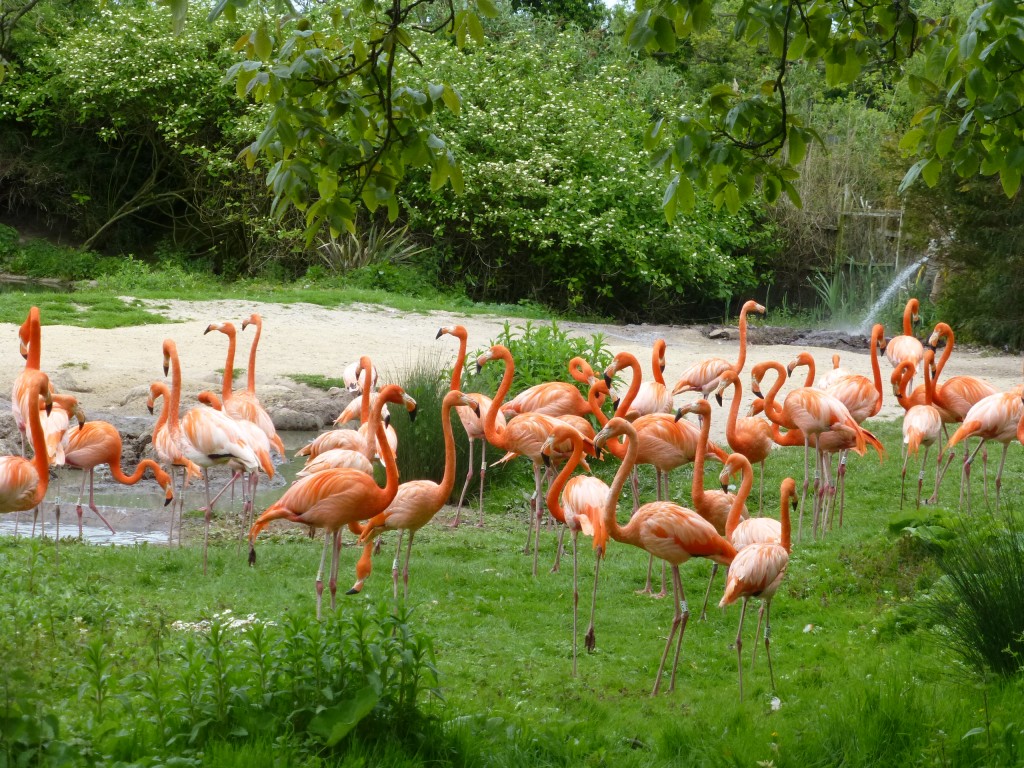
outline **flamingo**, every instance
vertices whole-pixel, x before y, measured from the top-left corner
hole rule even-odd
[[[480,414],[490,411],[491,398],[483,394],[473,392],[468,395],[480,406],[478,411],[465,407],[457,407],[456,412],[462,424],[468,439],[467,472],[457,506],[455,518],[451,523],[452,527],[458,527],[465,496],[474,471],[473,453],[475,441],[480,441],[481,459],[479,473],[480,486],[479,493],[478,527],[483,527],[484,517],[483,497],[487,465],[486,456],[487,442],[485,438],[482,418]],[[459,340],[459,348],[456,360],[452,369],[451,390],[460,390],[465,361],[468,335],[466,329],[460,325],[440,327],[434,340],[444,335],[451,335]],[[496,417],[496,425],[499,430],[505,427],[505,417],[500,412]]]
[[[270,506],[257,519],[249,531],[250,547],[249,564],[254,565],[256,560],[254,544],[259,533],[273,520],[283,519],[325,529],[327,533],[316,579],[317,617],[320,618],[323,587],[323,573],[328,544],[333,539],[333,550],[329,581],[332,611],[335,603],[342,526],[357,526],[357,521],[371,518],[386,509],[396,496],[398,489],[398,471],[394,455],[384,436],[383,422],[375,417],[374,426],[386,472],[386,485],[381,487],[370,477],[361,471],[345,468],[327,470],[296,480],[278,501]],[[382,402],[404,403],[411,417],[415,418],[416,404],[398,385],[390,384],[380,391]],[[357,576],[364,578],[370,571],[370,547],[366,547],[357,566]]]
[[[514,362],[508,349],[501,345],[494,345],[477,359],[478,373],[487,362],[497,359],[505,362],[505,369],[501,382],[484,419],[484,430],[487,441],[504,451],[528,457],[533,462],[535,489],[531,501],[531,512],[530,529],[524,554],[529,551],[529,544],[536,528],[537,539],[534,543],[533,575],[537,576],[537,564],[539,541],[539,530],[542,513],[541,498],[541,468],[543,461],[540,450],[545,440],[554,430],[560,420],[535,412],[522,414],[511,420],[502,428],[497,427],[497,417],[514,375]],[[565,458],[569,453],[559,444],[559,459]]]
[[[706,557],[717,563],[729,565],[736,555],[736,550],[729,542],[717,533],[711,524],[694,511],[671,502],[659,501],[644,504],[632,517],[626,526],[620,526],[616,516],[617,503],[626,480],[636,461],[638,440],[636,431],[628,421],[616,416],[608,422],[595,437],[595,447],[600,447],[614,436],[625,435],[627,442],[626,456],[617,471],[606,500],[603,519],[607,535],[616,541],[632,545],[671,564],[674,595],[674,616],[653,687],[652,696],[657,695],[669,650],[678,630],[678,636],[668,691],[674,690],[677,665],[689,612],[678,567],[693,557]]]
[[[817,384],[818,388],[825,390],[832,384],[838,380],[853,374],[848,370],[840,366],[840,354],[834,353],[832,357],[833,368],[826,372],[820,379]]]
[[[49,480],[49,466],[47,462],[45,443],[39,407],[23,410],[34,453],[33,460],[28,460],[20,456],[0,456],[0,513],[25,511],[37,507],[45,496]],[[45,373],[31,368],[21,383],[26,396],[34,401],[41,397],[44,403],[44,411],[48,413],[52,408],[52,399],[49,380]]]
[[[514,398],[500,407],[506,418],[521,414],[530,413],[558,417],[569,415],[585,417],[591,413],[590,406],[575,384],[559,381],[552,381],[535,385],[523,391]]]
[[[479,411],[479,405],[472,398],[455,389],[448,392],[442,401],[441,414],[441,424],[445,447],[445,462],[443,475],[439,484],[429,480],[414,480],[400,484],[394,498],[383,511],[370,518],[363,528],[359,543],[372,544],[374,538],[386,530],[399,530],[397,549],[392,572],[393,594],[396,599],[398,595],[398,565],[402,547],[403,534],[408,529],[409,535],[403,572],[403,597],[408,597],[409,563],[413,541],[416,532],[430,521],[448,500],[454,488],[456,455],[450,416],[453,407],[465,407]],[[361,591],[365,576],[349,590],[349,594]]]
[[[182,476],[181,489],[177,496],[180,524],[183,503],[184,491],[188,478],[199,478],[202,474],[201,468],[183,456],[167,428],[167,420],[169,413],[170,390],[167,384],[161,381],[153,381],[150,386],[150,393],[147,399],[147,409],[153,415],[156,399],[163,398],[160,412],[152,432],[152,441],[153,451],[158,463],[166,467],[173,483],[175,471],[181,468]],[[172,503],[168,545],[173,544],[173,535],[175,511]]]
[[[356,360],[346,366],[343,371],[342,377],[347,391],[355,393],[362,391],[359,379],[359,373],[362,368],[359,360]],[[370,378],[371,388],[376,391],[378,383],[378,373],[376,368],[371,368]]]
[[[903,317],[903,335],[894,336],[885,347],[885,355],[893,367],[906,360],[911,361],[919,368],[923,359],[924,348],[922,342],[913,335],[913,325],[919,322],[919,301],[915,298],[910,298],[905,307]]]
[[[803,387],[789,392],[781,406],[775,400],[785,378],[781,364],[767,362],[763,367],[774,368],[779,375],[765,399],[764,407],[766,416],[772,421],[787,429],[798,429],[804,435],[805,471],[801,507],[804,500],[809,479],[809,450],[811,436],[818,436],[842,426],[852,431],[854,449],[860,456],[865,454],[865,434],[841,401],[822,391],[809,387]],[[816,535],[818,516],[824,496],[824,486],[819,487],[816,481],[814,516]],[[822,448],[820,441],[816,447],[816,476],[822,464]],[[760,394],[755,381],[754,392]],[[802,525],[798,529],[798,539]]]
[[[766,311],[765,307],[752,300],[744,303],[740,311],[739,322],[740,343],[739,356],[735,365],[721,358],[708,358],[687,368],[672,390],[672,396],[688,391],[703,390],[705,386],[711,383],[727,370],[733,370],[738,374],[742,372],[746,357],[747,325],[747,313],[753,311],[763,315]]]
[[[727,371],[721,376],[715,395],[720,405],[722,405],[722,394],[730,385],[734,388],[732,401],[726,426],[726,435],[727,441],[732,450],[745,456],[751,464],[760,464],[760,475],[758,515],[762,509],[764,470],[764,462],[775,446],[772,436],[770,422],[763,418],[749,417],[739,418],[739,409],[742,396],[742,387],[739,375],[732,371]]]
[[[672,394],[668,392],[663,374],[666,366],[665,357],[666,343],[664,339],[658,339],[654,344],[652,351],[652,366],[653,380],[642,382],[639,390],[631,403],[630,414],[645,415],[653,413],[673,413]]]
[[[257,329],[250,351],[248,374],[248,389],[237,392],[233,392],[233,366],[236,343],[236,330],[234,324],[229,322],[210,324],[204,332],[218,331],[228,336],[228,348],[222,385],[222,394],[223,412],[234,420],[246,420],[252,422],[265,433],[273,448],[281,457],[285,457],[285,450],[282,440],[277,434],[271,418],[261,404],[255,393],[255,366],[256,352],[262,328],[262,320],[258,314],[253,314],[243,322],[243,330],[250,324],[256,325]]]
[[[171,368],[172,381],[169,399],[167,428],[181,455],[202,468],[207,503],[204,512],[203,573],[207,573],[207,557],[209,526],[213,504],[209,489],[209,467],[237,461],[248,473],[256,472],[260,466],[258,458],[233,420],[224,414],[211,408],[201,407],[192,408],[180,420],[181,371],[176,346],[173,340],[166,338],[163,343],[164,371],[166,376]]]
[[[970,408],[966,415],[962,424],[948,441],[946,450],[950,449],[958,443],[970,437],[981,437],[981,442],[965,461],[961,477],[961,505],[963,500],[963,487],[967,487],[968,512],[971,506],[970,489],[970,467],[979,450],[990,440],[1001,443],[1003,447],[1002,455],[995,481],[996,493],[996,504],[998,508],[1002,474],[1009,444],[1016,437],[1018,423],[1024,415],[1024,402],[1019,394],[1011,392],[989,395]]]
[[[20,351],[26,362],[23,369],[14,380],[12,388],[11,407],[21,438],[21,455],[25,455],[25,439],[28,422],[28,412],[39,409],[34,393],[34,371],[40,370],[41,350],[41,332],[40,313],[38,307],[33,306],[19,329]],[[53,388],[50,384],[50,391],[53,392]]]
[[[781,522],[769,517],[741,518],[742,510],[734,518],[730,515],[726,524],[726,536],[738,551],[753,543],[781,543]],[[719,476],[719,480],[724,490],[734,475],[741,474],[741,483],[749,477],[751,485],[753,481],[753,470],[749,461],[741,454],[735,453],[729,455]]]
[[[912,406],[905,412],[902,427],[903,443],[905,451],[901,475],[901,510],[903,502],[905,479],[908,460],[912,454],[917,455],[922,444],[924,449],[920,464],[916,508],[919,508],[924,478],[924,468],[931,446],[938,442],[942,429],[942,414],[932,403],[934,391],[934,382],[930,374],[930,370],[934,362],[934,351],[926,348],[924,356],[924,383],[926,394],[926,403]],[[907,360],[898,365],[893,375],[902,370],[901,389],[904,394],[913,376],[913,364]],[[936,468],[936,479],[933,498],[936,501],[941,478],[940,473],[942,465],[942,451],[940,447]]]
[[[121,436],[114,426],[104,421],[89,421],[68,432],[64,439],[65,465],[83,470],[82,484],[76,507],[80,539],[82,535],[82,522],[83,510],[81,502],[87,478],[89,483],[89,495],[88,506],[109,528],[110,525],[99,511],[94,500],[94,471],[97,466],[107,464],[114,479],[123,485],[134,485],[140,481],[146,469],[150,469],[165,494],[164,506],[170,505],[174,497],[171,478],[153,459],[142,459],[130,475],[124,473],[120,465],[123,447]]]
[[[267,474],[268,478],[273,478],[275,472],[270,453],[272,446],[267,434],[255,423],[247,420],[234,418],[234,423],[240,430],[246,442],[256,455],[261,469]],[[222,402],[213,391],[203,390],[196,395],[199,402],[219,412],[223,411]],[[249,502],[247,506],[250,512],[252,507],[251,500],[255,499],[259,476],[258,472],[248,474],[247,491]],[[227,465],[234,473],[230,484],[234,483],[236,478],[245,472],[244,466],[238,461],[229,461]],[[214,503],[228,486],[227,486],[213,499]],[[246,529],[250,523],[246,519]],[[242,500],[245,501],[245,493]]]
[[[795,482],[792,478],[785,478],[780,485],[781,507],[781,542],[754,543],[739,549],[729,568],[726,589],[719,605],[724,608],[743,597],[738,631],[735,642],[738,661],[739,695],[742,700],[742,630],[747,602],[750,597],[759,597],[763,601],[759,616],[758,629],[763,613],[765,620],[765,644],[773,692],[775,688],[774,676],[770,655],[770,604],[787,570],[791,548],[791,525],[789,511],[789,502],[796,499]]]
[[[343,449],[331,449],[320,453],[314,458],[306,462],[303,468],[296,473],[296,477],[304,477],[326,469],[339,468],[350,468],[358,470],[373,476],[373,467],[370,461],[363,454],[353,450]]]
[[[548,438],[540,450],[548,463],[557,443],[567,440],[572,442],[573,452],[549,488],[546,501],[552,516],[561,523],[571,532],[573,551],[573,596],[572,600],[573,618],[573,653],[572,676],[577,676],[577,616],[579,603],[577,541],[580,532],[593,537],[595,554],[595,573],[589,626],[585,636],[585,646],[588,651],[593,651],[596,644],[594,624],[599,567],[606,547],[607,537],[603,525],[603,508],[609,489],[603,481],[590,475],[571,476],[581,461],[583,454],[583,439],[579,432],[567,425],[556,425],[555,431]],[[561,535],[557,551],[561,551]]]
[[[691,502],[694,510],[714,526],[719,535],[726,535],[726,525],[736,497],[725,490],[704,491],[704,460],[711,427],[711,407],[707,400],[702,399],[694,403],[680,408],[675,417],[680,418],[689,413],[696,413],[700,419],[701,430],[695,454],[691,490]],[[706,621],[706,609],[712,585],[718,570],[718,564],[714,562],[699,620]],[[744,504],[741,509],[742,518],[749,518],[745,503],[751,489],[747,488],[743,495]],[[736,375],[731,370],[727,374]]]

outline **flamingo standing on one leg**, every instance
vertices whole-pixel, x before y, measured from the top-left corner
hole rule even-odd
[[[699,362],[686,369],[681,377],[673,388],[672,395],[677,395],[683,392],[700,390],[704,393],[704,388],[719,377],[727,370],[732,370],[740,374],[744,366],[746,358],[747,328],[747,313],[753,311],[763,315],[766,311],[765,307],[752,300],[744,303],[741,309],[739,319],[740,346],[738,359],[735,364],[720,358],[709,358]],[[710,391],[704,394],[706,399]]]
[[[172,382],[169,400],[167,428],[171,437],[177,444],[178,451],[186,458],[202,468],[207,503],[204,512],[203,572],[206,573],[209,526],[213,504],[210,494],[208,471],[210,467],[231,462],[239,462],[247,472],[256,472],[259,468],[259,460],[232,419],[222,413],[211,408],[202,407],[192,408],[179,420],[181,385],[181,371],[175,343],[170,339],[164,339],[163,348],[165,376],[171,368]]]
[[[666,561],[671,564],[674,593],[674,615],[651,695],[658,694],[662,674],[672,642],[678,631],[678,639],[671,672],[669,691],[674,690],[676,671],[689,612],[678,567],[692,557],[706,557],[717,563],[729,565],[736,555],[736,550],[729,542],[717,533],[712,525],[694,511],[670,502],[659,501],[645,504],[634,514],[626,526],[619,526],[616,514],[617,503],[626,480],[636,461],[637,449],[637,434],[630,423],[624,419],[617,417],[610,420],[595,438],[595,446],[599,447],[614,436],[625,435],[627,442],[626,456],[617,471],[608,495],[604,512],[604,527],[611,539],[640,548]]]
[[[468,439],[467,473],[457,506],[455,518],[451,523],[452,527],[458,527],[465,495],[474,472],[473,452],[475,441],[480,441],[481,461],[479,471],[479,506],[477,527],[484,527],[484,510],[483,503],[485,479],[487,466],[486,455],[487,442],[485,438],[481,413],[486,413],[490,410],[491,398],[479,393],[467,393],[480,406],[478,411],[465,407],[457,407],[456,412],[462,424]],[[435,340],[445,334],[453,336],[459,340],[459,350],[452,371],[450,390],[461,390],[461,378],[463,373],[467,347],[467,331],[462,325],[440,327]],[[504,415],[500,413],[496,416],[496,425],[499,430],[504,429],[506,421]]]
[[[577,616],[579,603],[577,540],[580,532],[593,537],[595,554],[595,571],[589,627],[585,636],[585,646],[588,651],[593,651],[596,643],[594,623],[599,566],[606,547],[607,535],[603,526],[603,509],[609,489],[603,481],[590,475],[571,476],[583,458],[583,440],[578,431],[568,426],[559,425],[542,447],[542,454],[548,463],[556,444],[567,439],[572,442],[573,452],[550,487],[547,496],[547,505],[553,517],[560,522],[571,532],[573,551],[573,655],[572,676],[577,675]],[[559,552],[562,545],[560,535]]]
[[[781,543],[755,543],[739,549],[729,568],[725,594],[718,605],[725,607],[743,597],[743,602],[735,645],[737,650],[739,683],[739,695],[742,700],[742,630],[747,601],[751,596],[763,599],[758,624],[762,613],[765,619],[765,644],[773,692],[775,688],[774,676],[770,655],[770,604],[781,583],[788,565],[791,548],[791,525],[789,513],[789,501],[795,498],[795,481],[789,477],[782,481],[780,489],[781,503]]]
[[[393,501],[398,490],[398,471],[394,456],[384,434],[383,423],[378,416],[374,421],[376,437],[380,445],[386,473],[386,485],[381,487],[369,476],[362,472],[347,468],[325,470],[296,481],[279,500],[264,511],[250,529],[250,566],[256,562],[254,543],[261,530],[274,520],[283,519],[325,529],[327,533],[316,579],[317,618],[320,618],[323,587],[323,573],[328,543],[333,540],[333,549],[329,580],[332,610],[335,604],[342,527],[357,527],[358,521],[373,517],[383,511]],[[415,415],[416,403],[399,386],[391,384],[381,389],[382,402],[404,403],[412,419]],[[365,579],[370,569],[370,547],[366,547],[356,569],[358,578]]]
[[[400,484],[393,500],[383,511],[371,518],[364,526],[358,543],[371,544],[376,537],[385,530],[399,530],[396,555],[392,573],[394,598],[398,598],[398,567],[404,532],[409,531],[404,568],[402,572],[404,598],[408,596],[409,563],[413,541],[416,532],[430,521],[448,500],[454,487],[456,455],[450,417],[451,410],[456,407],[465,407],[479,411],[479,407],[475,400],[456,389],[448,392],[442,401],[441,414],[441,426],[444,438],[445,460],[443,476],[439,483],[428,480],[414,480]],[[360,578],[348,592],[360,592],[365,579]]]

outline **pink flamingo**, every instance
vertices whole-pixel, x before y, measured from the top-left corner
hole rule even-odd
[[[659,501],[644,504],[632,517],[626,526],[620,526],[615,512],[623,486],[636,461],[637,451],[637,433],[626,419],[615,417],[604,426],[595,438],[595,446],[600,447],[613,437],[624,434],[627,442],[627,453],[616,474],[607,497],[604,513],[604,527],[611,539],[637,547],[669,563],[672,570],[674,616],[653,687],[652,696],[657,695],[668,654],[677,632],[678,636],[668,691],[674,690],[677,665],[689,612],[678,567],[693,557],[706,557],[717,563],[729,565],[736,555],[736,550],[729,542],[717,533],[711,524],[694,511],[671,502]]]
[[[739,356],[735,364],[729,362],[721,358],[709,358],[699,362],[686,369],[672,391],[673,396],[683,392],[699,390],[703,392],[705,387],[727,370],[733,370],[738,374],[742,372],[746,357],[747,329],[747,313],[753,311],[763,315],[766,311],[765,307],[752,300],[744,303],[740,311],[739,322],[740,343]]]
[[[922,342],[913,335],[913,325],[919,322],[919,300],[912,297],[906,304],[903,316],[903,334],[892,337],[885,349],[885,355],[893,367],[904,361],[912,361],[916,368],[920,367],[924,351]]]

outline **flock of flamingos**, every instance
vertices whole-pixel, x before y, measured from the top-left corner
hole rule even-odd
[[[815,382],[814,359],[803,352],[787,367],[768,361],[751,367],[751,389],[756,397],[749,416],[739,417],[748,312],[764,313],[766,308],[750,300],[741,308],[739,359],[708,358],[689,367],[671,390],[664,381],[665,342],[656,342],[652,352],[653,377],[644,381],[637,357],[622,351],[603,373],[578,357],[569,362],[569,374],[589,392],[585,398],[577,384],[559,381],[536,385],[507,401],[515,366],[508,348],[493,345],[476,360],[477,370],[493,362],[505,366],[501,382],[494,395],[461,392],[468,337],[462,326],[441,327],[436,336],[455,336],[460,346],[440,419],[445,441],[445,469],[442,481],[413,480],[400,483],[395,458],[397,443],[385,405],[403,405],[414,418],[417,404],[395,383],[378,388],[372,360],[363,356],[345,372],[351,389],[361,392],[336,422],[361,421],[359,429],[330,429],[300,451],[307,464],[281,498],[250,523],[250,564],[255,563],[254,541],[271,521],[283,519],[327,531],[316,580],[317,612],[320,616],[327,548],[333,543],[328,583],[332,609],[335,604],[342,528],[349,527],[363,546],[351,592],[358,592],[369,575],[374,542],[386,529],[399,531],[392,577],[396,598],[403,534],[409,532],[402,577],[407,594],[412,538],[451,498],[455,483],[455,446],[450,411],[455,409],[469,439],[469,465],[453,525],[458,525],[468,485],[475,476],[474,443],[480,441],[478,525],[482,525],[487,443],[505,452],[502,462],[521,455],[532,461],[535,481],[526,553],[532,541],[534,575],[544,507],[571,534],[573,550],[573,674],[576,670],[577,534],[592,536],[596,558],[591,615],[584,645],[592,650],[599,567],[609,539],[633,545],[670,566],[674,616],[651,694],[657,693],[675,640],[669,687],[672,691],[689,611],[678,567],[694,556],[707,558],[729,569],[722,607],[742,599],[736,646],[742,697],[742,629],[748,598],[761,597],[765,647],[774,690],[770,651],[770,604],[785,574],[791,549],[790,508],[799,504],[798,541],[806,495],[811,488],[814,536],[832,526],[837,494],[840,526],[847,451],[884,453],[878,439],[859,424],[880,411],[884,394],[879,354],[892,363],[891,388],[906,412],[903,423],[903,479],[911,455],[921,455],[916,503],[920,504],[928,453],[938,446],[932,504],[957,444],[964,442],[960,492],[970,506],[970,468],[988,440],[1004,446],[995,483],[996,504],[1009,442],[1024,439],[1024,385],[1005,393],[970,375],[938,381],[955,343],[952,329],[940,322],[924,343],[913,334],[919,304],[912,298],[905,308],[902,333],[886,342],[882,325],[875,325],[871,337],[872,379],[843,370],[834,355],[832,368]],[[263,321],[254,313],[240,327],[255,326],[245,389],[232,390],[236,329],[232,323],[215,323],[206,328],[228,336],[228,350],[221,396],[207,391],[198,394],[200,404],[181,414],[181,371],[174,340],[163,341],[164,380],[150,385],[149,408],[162,398],[161,412],[153,431],[153,459],[143,459],[130,476],[121,471],[121,437],[111,424],[87,419],[75,397],[55,392],[40,367],[41,337],[39,310],[33,307],[18,333],[26,364],[13,385],[12,409],[24,442],[26,434],[34,457],[0,456],[0,512],[33,510],[46,496],[52,465],[84,469],[76,510],[81,531],[82,495],[89,479],[89,506],[106,523],[93,501],[93,468],[108,463],[115,480],[133,485],[150,469],[171,505],[171,541],[188,479],[202,477],[205,491],[204,573],[211,512],[220,495],[243,476],[243,515],[249,528],[259,473],[274,475],[273,452],[284,455],[284,446],[255,392],[255,358]],[[776,445],[804,447],[803,485],[789,478],[780,483],[780,520],[760,516],[764,462]],[[668,499],[668,472],[690,462],[694,467],[690,508]],[[732,390],[725,433],[731,454],[710,441],[711,395],[719,402]],[[587,459],[606,452],[621,460],[610,487],[589,473]],[[640,504],[636,465],[653,464],[657,478],[657,501]],[[704,462],[709,453],[722,463],[721,490],[704,489]],[[221,464],[231,469],[231,481],[212,496],[208,470]],[[629,481],[633,512],[625,526],[618,521],[617,502]],[[805,384],[778,398],[783,383],[800,366],[808,367]],[[754,485],[754,464],[762,464],[757,517],[746,509]],[[695,391],[702,399],[676,410],[673,395]],[[620,397],[612,387],[617,374],[630,368],[628,387]],[[375,460],[385,465],[386,485],[379,486],[372,473]],[[770,371],[775,377],[762,393],[763,379]],[[959,424],[951,436],[943,437],[947,424]],[[734,476],[741,477],[734,493],[727,490]],[[839,466],[833,480],[832,457],[839,454]],[[966,440],[975,436],[981,441],[969,451]],[[924,384],[913,386],[919,370]]]

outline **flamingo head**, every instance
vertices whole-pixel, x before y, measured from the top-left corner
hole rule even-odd
[[[234,323],[226,322],[224,323],[213,323],[207,326],[206,330],[204,331],[204,335],[212,331],[219,331],[232,338],[236,334],[236,330],[233,324]]]
[[[691,413],[696,413],[702,421],[710,418],[711,411],[711,407],[706,399],[701,399],[693,403],[683,406],[677,410],[675,418],[676,421]]]
[[[262,324],[261,316],[257,313],[252,313],[250,317],[242,321],[241,328],[244,332],[248,325],[254,325],[258,328],[261,328]]]

